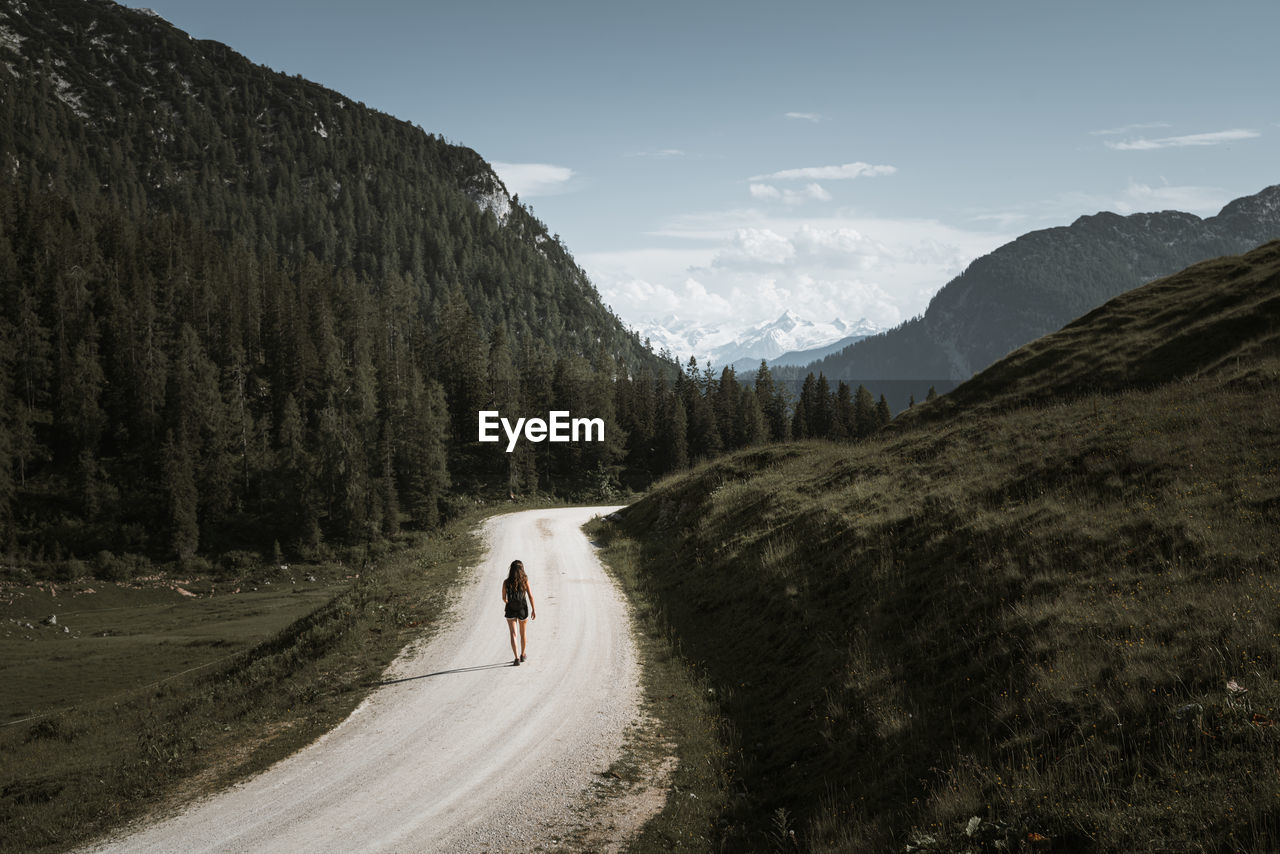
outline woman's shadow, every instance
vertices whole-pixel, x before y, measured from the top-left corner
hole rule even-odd
[[[515,665],[510,660],[505,662],[444,670],[431,673],[379,681],[373,684],[380,687],[445,675],[511,667]]]

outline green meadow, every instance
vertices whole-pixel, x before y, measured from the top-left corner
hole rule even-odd
[[[349,584],[338,579],[315,584],[285,576],[258,587],[236,583],[220,593],[216,584],[202,578],[182,585],[156,580],[151,587],[131,587],[85,578],[78,583],[29,585],[12,584],[0,592],[0,676],[5,682],[0,724],[15,725],[23,719],[131,692],[194,668],[206,667],[249,649],[322,605]],[[178,586],[192,595],[178,593]]]
[[[255,567],[234,577],[157,575],[125,586],[84,578],[38,586],[15,571],[0,592],[0,715],[0,852],[63,851],[135,818],[166,811],[262,769],[315,739],[343,719],[376,684],[383,669],[409,640],[429,636],[439,624],[460,571],[478,555],[479,544],[471,531],[484,514],[477,510],[428,535],[406,534],[376,551],[354,550],[344,563]]]

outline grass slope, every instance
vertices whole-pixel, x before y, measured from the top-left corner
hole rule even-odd
[[[787,849],[790,831],[810,851],[1267,851],[1280,849],[1280,749],[1274,722],[1280,712],[1280,362],[1273,316],[1277,244],[1246,256],[1203,265],[1125,297],[976,378],[967,407],[855,446],[805,443],[739,453],[662,484],[623,514],[619,532],[639,548],[644,592],[662,611],[684,655],[705,672],[733,735],[725,850]],[[1155,359],[1128,375],[1122,365],[1175,340],[1162,375]],[[1101,368],[1103,392],[1088,393],[1075,359]],[[1148,297],[1166,306],[1162,316],[1143,308]]]

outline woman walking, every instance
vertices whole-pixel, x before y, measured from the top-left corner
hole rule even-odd
[[[536,619],[536,608],[523,565],[520,560],[514,560],[510,565],[509,574],[502,586],[502,598],[505,605],[505,616],[509,627],[511,647],[515,656],[513,664],[517,666],[527,659],[526,621],[530,618]],[[517,648],[516,631],[517,621],[519,625],[519,648]]]

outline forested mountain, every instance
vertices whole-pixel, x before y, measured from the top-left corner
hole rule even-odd
[[[1217,215],[1207,219],[1175,211],[1121,215],[1106,212],[1078,218],[1072,225],[1031,232],[978,259],[934,296],[924,314],[886,332],[860,341],[805,368],[836,379],[963,380],[1017,348],[1059,328],[1118,294],[1207,258],[1242,253],[1280,236],[1280,184],[1231,202]]]
[[[221,43],[193,39],[157,17],[103,0],[50,0],[36,4],[0,1],[0,95],[0,160],[15,183],[137,216],[148,210],[181,214],[243,242],[256,255],[273,252],[294,261],[312,254],[319,262],[373,279],[401,275],[419,298],[425,319],[434,323],[456,284],[485,330],[503,325],[515,339],[529,335],[566,352],[609,354],[630,361],[646,359],[641,344],[602,306],[595,291],[563,246],[517,201],[511,200],[490,166],[473,151],[350,100],[317,84],[254,64]]]
[[[154,15],[99,0],[2,1],[0,21],[0,551],[44,566],[93,554],[105,574],[129,573],[145,558],[170,559],[243,548],[310,554],[325,541],[365,542],[394,532],[403,521],[426,527],[468,496],[539,490],[568,494],[647,482],[667,466],[666,456],[636,444],[615,417],[615,399],[647,382],[646,402],[669,405],[678,368],[655,358],[607,309],[562,244],[513,197],[478,154],[307,81],[255,65],[219,43],[193,40]],[[606,420],[605,443],[525,447],[515,454],[476,443],[476,409],[542,416],[552,407]]]

